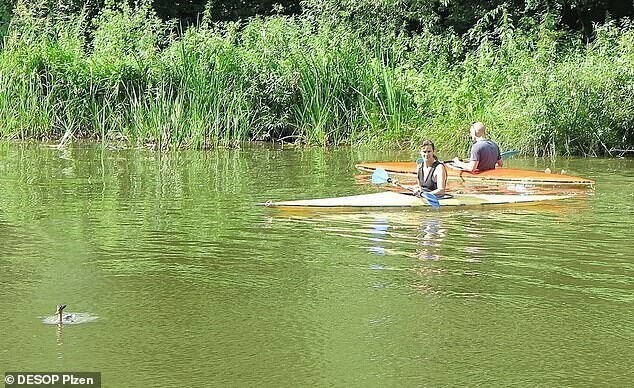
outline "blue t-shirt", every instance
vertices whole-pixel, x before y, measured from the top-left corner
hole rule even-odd
[[[488,140],[482,140],[478,141],[472,146],[470,159],[473,161],[478,161],[477,171],[482,171],[491,169],[495,168],[497,161],[501,159],[501,156],[499,148],[495,142]]]

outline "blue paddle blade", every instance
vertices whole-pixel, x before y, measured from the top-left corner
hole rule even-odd
[[[512,150],[510,151],[506,151],[502,153],[501,154],[502,159],[505,159],[520,153],[520,151],[516,150]]]
[[[440,207],[440,204],[436,196],[430,193],[426,192],[421,192],[421,197],[422,197],[427,201],[429,205],[436,209]]]
[[[372,177],[372,183],[375,184],[383,184],[389,182],[390,178],[388,174],[385,170],[381,168],[378,168],[373,172]]]

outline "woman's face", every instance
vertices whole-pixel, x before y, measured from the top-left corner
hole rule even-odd
[[[430,162],[434,160],[434,151],[432,147],[433,146],[427,145],[422,147],[421,146],[420,152],[421,156],[428,162]]]

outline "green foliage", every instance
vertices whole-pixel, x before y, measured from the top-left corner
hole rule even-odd
[[[631,98],[634,82],[633,62],[634,48],[634,30],[629,27],[621,29],[610,23],[598,28],[597,39],[578,55],[570,54],[565,61],[561,61],[553,66],[543,64],[541,69],[536,69],[537,74],[532,78],[541,81],[526,83],[524,92],[529,100],[531,119],[536,125],[534,144],[539,145],[546,145],[549,153],[559,153],[593,155],[607,153],[611,147],[624,148],[631,147],[634,142],[634,103]]]
[[[94,22],[95,27],[92,40],[94,57],[116,63],[129,62],[135,59],[141,64],[152,62],[159,48],[168,43],[164,31],[166,27],[156,15],[151,6],[151,0],[142,0],[134,7],[129,6],[127,2],[119,3],[110,3],[103,9]]]
[[[14,2],[14,0],[4,0],[0,2],[0,48],[3,44],[3,39],[7,31],[12,17]]]
[[[634,80],[634,30],[629,23],[611,21],[598,27],[592,44],[571,33],[558,29],[558,13],[544,13],[537,18],[513,16],[514,3],[504,3],[488,9],[473,8],[472,13],[481,17],[463,34],[439,27],[440,20],[418,13],[420,32],[410,36],[406,33],[409,21],[422,5],[436,11],[461,5],[457,2],[429,3],[422,1],[343,2],[338,10],[332,2],[307,2],[305,16],[255,18],[245,24],[214,22],[209,6],[202,24],[176,36],[174,25],[157,17],[148,0],[134,4],[109,2],[96,16],[74,3],[19,0],[13,9],[13,19],[0,60],[0,134],[7,137],[56,139],[61,143],[88,136],[106,142],[123,142],[162,148],[177,147],[202,148],[231,145],[244,140],[279,140],[315,144],[368,143],[408,147],[424,138],[433,138],[443,153],[466,151],[468,123],[482,119],[501,146],[536,154],[603,154],[613,147],[626,148],[634,144],[634,105],[632,99]],[[396,12],[394,19],[382,16],[370,23],[363,23],[373,12]]]

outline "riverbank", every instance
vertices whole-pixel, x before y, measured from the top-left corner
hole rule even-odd
[[[272,140],[310,144],[365,144],[394,147],[410,147],[424,138],[432,138],[442,149],[461,150],[468,148],[467,129],[471,121],[482,120],[490,127],[490,135],[505,149],[516,149],[534,155],[602,155],[612,148],[627,148],[634,143],[634,89],[634,29],[610,23],[599,27],[591,44],[554,29],[547,18],[532,26],[499,32],[493,40],[482,39],[474,49],[465,50],[455,37],[434,35],[361,37],[346,25],[335,26],[305,17],[278,16],[254,19],[239,29],[237,24],[212,25],[203,23],[179,35],[147,6],[133,8],[105,8],[90,24],[82,14],[41,17],[32,9],[17,9],[0,55],[0,136],[15,139],[53,139],[62,145],[77,138],[150,145],[159,148],[209,148],[253,140]]]

